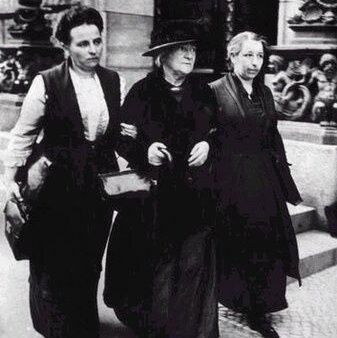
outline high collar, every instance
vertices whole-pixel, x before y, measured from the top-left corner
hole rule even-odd
[[[245,97],[253,97],[257,95],[257,83],[256,79],[253,80],[252,85],[252,93],[249,95],[242,82],[240,78],[233,72],[232,75],[233,80],[238,88],[241,94]]]

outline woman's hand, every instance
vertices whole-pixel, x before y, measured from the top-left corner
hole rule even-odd
[[[120,124],[121,128],[121,134],[125,136],[128,136],[134,139],[136,139],[137,135],[137,127],[131,124],[122,123]]]
[[[204,141],[195,144],[195,145],[191,151],[190,156],[188,160],[188,163],[190,167],[197,167],[203,165],[207,159],[210,147],[209,146],[208,142]]]
[[[20,192],[20,188],[15,179],[18,169],[18,167],[5,167],[5,171],[4,173],[3,180],[6,191],[6,196],[7,200],[12,199],[16,199],[21,202],[23,199]]]
[[[153,165],[154,166],[161,166],[166,158],[170,163],[172,161],[172,157],[164,143],[159,142],[155,142],[151,144],[151,145],[148,149],[148,158],[149,164]]]
[[[21,196],[20,189],[19,185],[14,181],[10,181],[12,182],[7,182],[5,183],[6,191],[6,196],[7,200],[12,199],[14,199],[20,202],[24,201],[23,200],[23,197]]]

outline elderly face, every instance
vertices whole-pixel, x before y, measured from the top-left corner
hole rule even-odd
[[[244,80],[253,80],[257,75],[261,69],[264,59],[264,53],[263,46],[261,41],[249,40],[243,42],[241,49],[239,53],[233,56],[231,56],[231,60],[234,68],[234,72],[241,78]]]
[[[75,27],[70,30],[70,43],[66,47],[72,59],[74,67],[80,69],[85,72],[89,72],[93,70],[98,64],[101,56],[103,47],[101,34],[97,26],[92,24],[88,25],[84,24],[79,26]]]
[[[196,58],[196,46],[193,44],[184,44],[177,47],[171,52],[170,52],[166,58],[163,62],[164,70],[166,66],[167,69],[173,73],[178,75],[185,76],[191,73],[194,67],[195,62]]]

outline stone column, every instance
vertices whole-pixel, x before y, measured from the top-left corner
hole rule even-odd
[[[0,2],[0,46],[4,44],[6,41],[6,30],[8,26],[7,22],[10,15],[10,14],[14,13],[16,2],[12,0],[3,0],[1,1]]]
[[[1,0],[0,5],[0,13],[2,13],[13,12],[15,9],[16,1],[10,0]]]
[[[294,37],[294,31],[293,31],[288,27],[287,20],[288,19],[294,15],[298,10],[298,8],[301,2],[300,0],[279,0],[279,7],[278,28],[277,45],[286,45],[290,44],[290,42]]]
[[[125,78],[128,89],[134,83],[148,73],[152,66],[152,59],[147,57],[142,57],[141,54],[146,51],[150,43],[150,36],[153,26],[154,4],[154,0],[104,0],[101,5],[101,9],[105,19],[105,39],[106,47],[104,59],[106,66],[119,72]]]

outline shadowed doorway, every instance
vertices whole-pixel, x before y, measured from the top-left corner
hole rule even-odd
[[[234,23],[235,31],[238,32],[246,30],[250,30],[255,32],[261,34],[267,38],[270,44],[275,45],[277,42],[278,16],[279,0],[235,0],[235,16]]]

